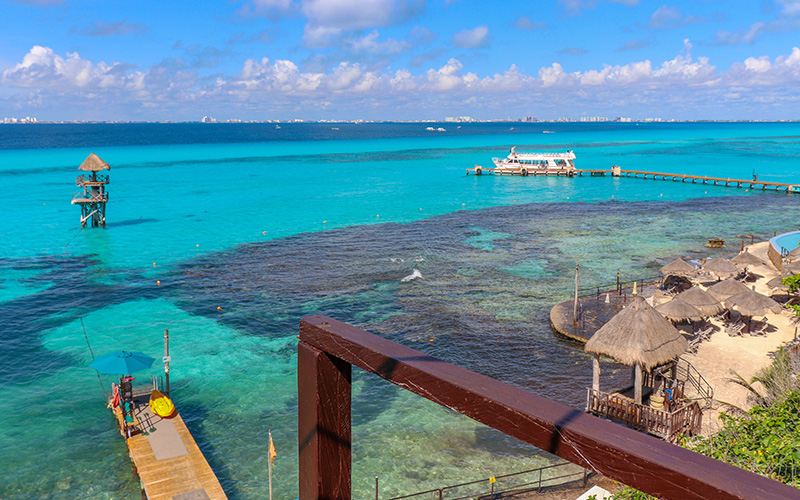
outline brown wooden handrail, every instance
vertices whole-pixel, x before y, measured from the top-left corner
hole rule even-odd
[[[800,499],[800,490],[659,440],[510,385],[473,372],[324,316],[309,316],[301,320],[298,350],[298,408],[300,500],[349,500],[351,493],[351,430],[350,426],[351,390],[351,364],[377,375],[397,385],[550,453],[661,498],[679,500],[729,499],[774,500]]]

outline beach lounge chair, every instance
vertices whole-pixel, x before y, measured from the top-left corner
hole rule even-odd
[[[769,325],[765,316],[762,320],[758,321],[753,321],[751,325],[750,324],[750,329],[749,334],[752,336],[766,336]]]
[[[730,323],[726,324],[725,330],[728,335],[732,337],[738,337],[743,335],[743,331],[746,325],[745,323],[739,321],[739,322]]]

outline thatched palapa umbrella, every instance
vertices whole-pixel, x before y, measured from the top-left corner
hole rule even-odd
[[[790,276],[788,275],[782,275],[767,281],[766,286],[770,288],[772,295],[777,294],[772,292],[784,293],[788,292],[788,287],[782,283],[783,278]]]
[[[664,276],[674,275],[681,276],[693,276],[697,274],[697,269],[685,261],[681,258],[679,258],[674,261],[660,268],[659,273]]]
[[[656,306],[656,310],[666,318],[673,322],[677,322],[686,320],[693,321],[700,321],[704,316],[700,310],[694,306],[684,302],[677,298],[673,298],[672,300],[663,304]]]
[[[106,169],[110,170],[110,165],[95,154],[95,153],[91,153],[84,161],[80,166],[79,170],[83,171],[98,172]]]
[[[695,287],[680,293],[675,298],[692,305],[698,309],[704,314],[709,316],[717,314],[725,309],[723,304],[712,295],[703,289],[696,287]]]
[[[730,262],[722,257],[718,257],[705,263],[702,267],[703,270],[711,273],[721,279],[723,279],[738,275],[740,273],[740,269]]]
[[[636,296],[625,308],[614,316],[589,339],[585,346],[585,351],[596,354],[593,364],[593,389],[599,391],[599,377],[600,373],[599,354],[608,355],[624,365],[635,366],[634,398],[636,403],[642,404],[642,370],[649,370],[654,367],[675,359],[686,350],[687,341],[674,326],[640,296]]]
[[[744,316],[759,316],[764,315],[770,312],[775,313],[779,313],[782,309],[781,305],[769,297],[748,289],[748,290],[742,293],[732,296],[725,300],[725,305],[732,310],[735,310]]]
[[[719,300],[723,301],[730,297],[750,290],[747,286],[733,279],[727,279],[715,284],[708,288],[708,292]]]
[[[757,257],[751,253],[745,250],[739,253],[738,255],[731,259],[731,263],[732,262],[741,266],[760,265],[765,265],[764,261]]]

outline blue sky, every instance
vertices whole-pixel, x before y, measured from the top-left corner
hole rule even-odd
[[[206,114],[221,119],[354,119],[387,120],[437,119],[466,115],[483,119],[534,116],[544,119],[590,116],[679,119],[800,119],[800,0],[709,0],[654,2],[642,0],[560,0],[529,2],[495,2],[462,0],[261,0],[130,2],[83,0],[0,0],[0,117],[34,116],[41,120],[198,120]]]

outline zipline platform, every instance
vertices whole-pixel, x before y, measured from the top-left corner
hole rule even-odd
[[[141,481],[142,489],[148,500],[228,500],[221,485],[177,411],[173,416],[167,419],[155,415],[148,406],[149,393],[134,395],[133,424],[125,424],[120,407],[113,409],[122,435],[126,436],[130,430],[131,437],[126,439],[127,448],[134,465],[135,470]]]

